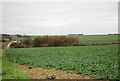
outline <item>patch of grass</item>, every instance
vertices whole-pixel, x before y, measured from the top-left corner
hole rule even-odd
[[[75,37],[79,39],[80,43],[109,43],[118,42],[118,39],[119,35],[67,35],[70,36]]]
[[[2,79],[30,79],[30,75],[27,74],[27,73],[20,69],[17,69],[18,65],[15,64],[9,61],[8,57],[5,55],[5,51],[3,49],[2,54],[2,72],[4,73],[2,77]]]
[[[19,41],[23,39],[23,37],[13,37],[13,36],[10,38],[17,40],[15,41]]]
[[[6,43],[7,42],[0,42],[0,45],[2,45]]]

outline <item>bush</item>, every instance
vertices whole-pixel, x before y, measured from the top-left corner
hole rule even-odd
[[[28,69],[32,69],[34,67],[30,66],[29,65]]]
[[[19,34],[17,34],[14,36],[21,37],[23,36]]]
[[[15,42],[17,43],[12,43],[10,47],[11,48],[25,48],[27,46],[25,45],[20,42]]]
[[[6,42],[8,41],[4,39],[0,39],[0,42]]]
[[[21,39],[21,43],[27,46],[32,45],[33,45],[33,42],[31,38],[29,37],[24,38],[22,41]]]
[[[67,44],[69,46],[71,46],[73,44],[78,43],[78,39],[73,37],[59,36],[46,36],[42,37],[39,37],[35,39],[34,40],[34,47],[39,47],[43,46],[41,47],[46,46],[65,46]]]

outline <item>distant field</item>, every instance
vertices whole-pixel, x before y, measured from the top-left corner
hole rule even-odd
[[[2,43],[4,42],[0,42],[0,45],[4,44]]]
[[[11,38],[18,41],[23,39],[23,37],[14,37],[12,36]],[[37,37],[39,36],[31,36],[32,40],[33,39]]]
[[[12,37],[12,39],[14,39],[18,41],[24,39],[21,37]]]
[[[6,43],[7,42],[0,42],[0,45],[2,45]]]
[[[118,42],[118,35],[73,35],[73,37],[76,37],[80,39],[78,40],[82,43],[109,43]]]
[[[63,47],[48,47],[30,48],[18,48],[6,50],[6,54],[10,59],[13,62],[15,60],[18,62],[16,63],[30,65],[35,67],[52,68],[56,68],[62,70],[73,70],[77,71],[78,74],[87,75],[88,75],[97,79],[117,79],[118,73],[118,45],[106,45],[102,46],[81,46]],[[13,58],[15,57],[16,59]]]

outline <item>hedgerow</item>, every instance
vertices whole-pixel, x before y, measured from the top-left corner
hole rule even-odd
[[[61,36],[44,36],[42,37],[38,37],[34,39],[32,39],[29,37],[25,38],[22,40],[16,43],[14,43],[10,46],[16,48],[19,47],[17,48],[30,47],[48,47],[63,46],[74,46],[78,44],[79,42],[78,38],[71,37]]]

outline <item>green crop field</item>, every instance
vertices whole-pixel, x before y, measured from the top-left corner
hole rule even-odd
[[[72,36],[80,39],[78,40],[82,43],[111,43],[118,42],[118,36],[120,35],[70,35]]]
[[[4,44],[2,43],[4,42],[0,42],[0,45]]]
[[[52,68],[54,68],[62,70],[73,70],[77,71],[78,74],[87,75],[97,79],[117,79],[118,73],[118,45],[105,45],[101,46],[78,46],[60,47],[47,47],[29,48],[18,48],[6,50],[6,54],[10,59],[13,62],[15,59],[17,63],[22,64],[30,65],[34,67]]]
[[[7,42],[0,42],[0,45],[2,45],[6,43]]]
[[[24,38],[22,37],[11,37],[11,38],[16,40],[17,41],[22,40]]]

